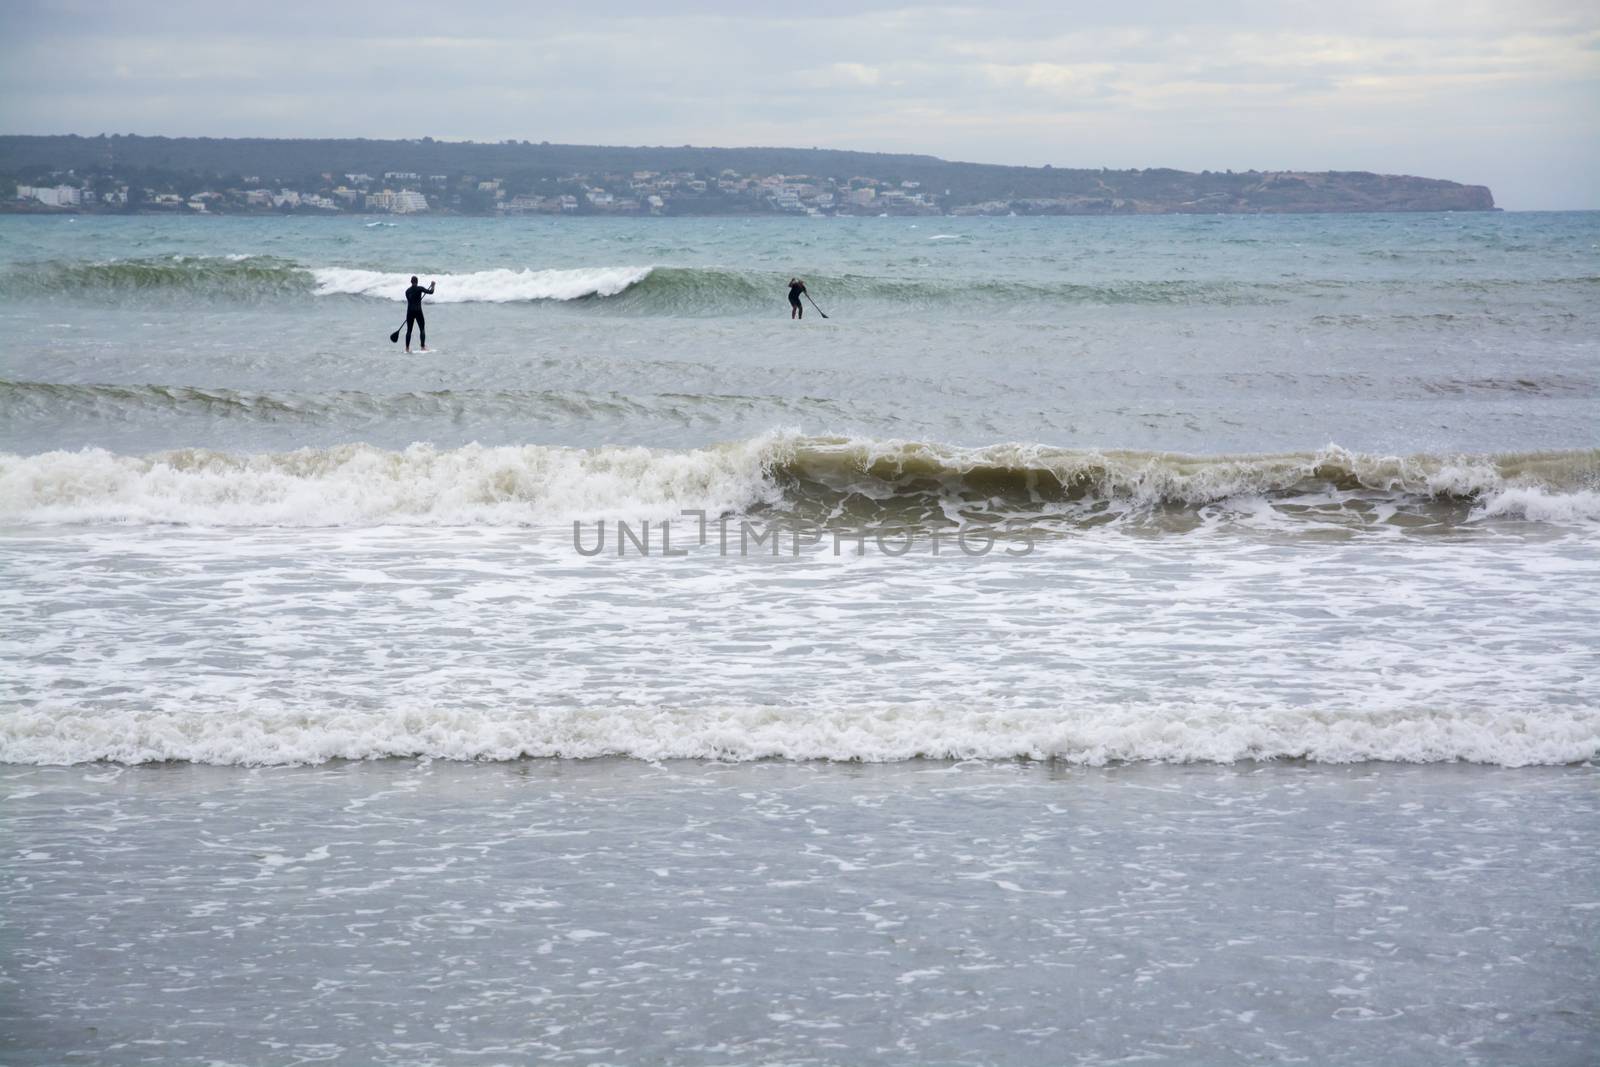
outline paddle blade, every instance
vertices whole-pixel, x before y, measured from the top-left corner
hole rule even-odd
[[[390,334],[389,338],[392,343],[398,343],[400,330],[398,330]]]

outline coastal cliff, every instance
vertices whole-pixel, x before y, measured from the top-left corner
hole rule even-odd
[[[1492,193],[1487,187],[1426,178],[1357,172],[1303,172],[1193,173],[1173,170],[1098,172],[1093,191],[1062,196],[1005,198],[953,207],[952,214],[1070,214],[1075,215],[1205,213],[1273,213],[1461,211],[1496,211]]]

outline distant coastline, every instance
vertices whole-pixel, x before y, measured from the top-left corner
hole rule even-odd
[[[1252,214],[1498,210],[1489,188],[1440,179],[1364,172],[1124,170],[1006,166],[948,161],[929,156],[783,148],[607,147],[509,141],[495,143],[349,139],[345,140],[169,138],[128,135],[0,136],[0,212],[13,214],[78,212],[131,214],[294,215],[383,214],[632,216],[910,216]]]

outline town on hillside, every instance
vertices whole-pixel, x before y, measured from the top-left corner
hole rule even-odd
[[[248,175],[187,190],[181,178],[149,186],[101,173],[80,174],[73,170],[50,174],[48,184],[16,184],[13,205],[39,209],[172,211],[210,214],[359,212],[406,215],[424,213],[526,215],[628,215],[768,213],[798,215],[937,215],[946,213],[940,197],[910,179],[894,182],[862,176],[843,181],[806,175],[749,175],[727,168],[717,173],[641,170],[625,173],[569,174],[557,179],[519,183],[497,176],[430,174],[407,172],[320,174],[320,180],[291,187]]]

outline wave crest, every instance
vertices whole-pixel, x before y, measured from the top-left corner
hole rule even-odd
[[[437,292],[427,299],[435,304],[480,302],[499,303],[548,300],[565,301],[617,295],[650,277],[651,267],[623,266],[559,270],[522,270],[498,269],[466,273],[429,276],[428,281],[437,283]],[[328,267],[311,269],[318,296],[346,294],[402,301],[412,275],[356,269]]]
[[[53,295],[117,295],[177,292],[235,299],[263,299],[306,291],[309,275],[294,262],[276,257],[240,255],[214,256],[173,255],[169,256],[114,260],[53,262],[14,270],[0,283],[0,288]]]
[[[1129,451],[1083,451],[1017,443],[969,449],[914,442],[812,437],[781,432],[691,451],[626,447],[480,446],[441,450],[421,443],[396,452],[360,444],[257,455],[188,448],[145,456],[122,456],[98,449],[30,455],[0,454],[0,520],[24,523],[190,523],[208,525],[502,525],[601,518],[668,519],[683,509],[792,516],[834,524],[929,524],[1016,517],[1072,525],[1137,520],[1180,531],[1213,521],[1217,513],[1265,508],[1265,519],[1372,527],[1403,517],[1400,526],[1453,526],[1486,518],[1584,524],[1600,521],[1600,450],[1522,454],[1400,457],[1351,452],[1333,445],[1315,453],[1199,456]]]

